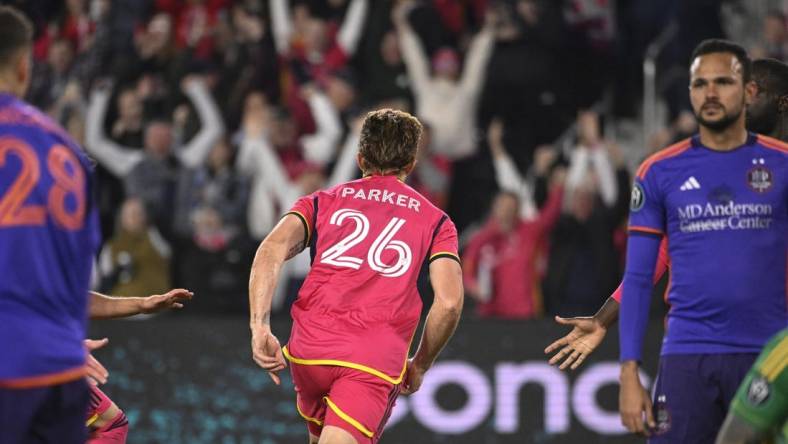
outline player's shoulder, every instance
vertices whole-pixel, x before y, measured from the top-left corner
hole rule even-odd
[[[686,138],[667,147],[649,156],[640,166],[637,171],[637,178],[643,180],[649,172],[657,165],[666,162],[678,159],[680,156],[693,146],[692,138]]]
[[[32,105],[20,99],[11,99],[0,106],[0,135],[9,136],[25,139],[32,139],[36,141],[48,140],[55,143],[59,143],[74,148],[76,144],[68,133],[52,118]]]

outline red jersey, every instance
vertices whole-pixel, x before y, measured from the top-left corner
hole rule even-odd
[[[668,249],[667,237],[663,237],[660,245],[659,254],[654,273],[653,282],[655,285],[659,281],[668,270],[670,266],[670,259]],[[623,281],[613,293],[611,297],[620,303],[621,300]],[[667,298],[667,290],[665,296]]]
[[[414,190],[393,176],[370,176],[300,198],[289,212],[302,219],[312,258],[312,267],[291,310],[294,322],[289,342],[284,351],[289,360],[302,365],[335,365],[353,368],[373,374],[396,385],[402,380],[409,347],[419,321],[422,304],[416,287],[419,274],[427,271],[429,262],[445,256],[459,261],[457,254],[458,244],[456,228],[447,215]]]

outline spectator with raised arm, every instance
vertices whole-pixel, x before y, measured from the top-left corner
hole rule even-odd
[[[484,227],[471,238],[463,256],[463,273],[466,293],[477,301],[477,313],[483,317],[522,319],[539,317],[543,311],[538,291],[539,274],[537,270],[537,262],[541,241],[550,233],[560,214],[565,173],[564,169],[555,169],[551,178],[551,189],[548,201],[534,220],[523,220],[520,215],[520,196],[513,191],[501,191],[494,200],[489,218]]]
[[[630,180],[617,146],[601,138],[598,119],[595,113],[586,112],[578,114],[578,146],[572,154],[567,179],[566,212],[559,220],[552,236],[547,271],[543,285],[548,312],[569,316],[586,313],[599,306],[616,287],[621,277],[621,264],[615,241],[615,234],[627,214],[629,193],[616,191],[628,189]],[[615,168],[610,158],[615,159]]]
[[[494,118],[490,124],[487,132],[489,149],[492,155],[496,180],[498,187],[501,191],[506,191],[515,194],[518,198],[521,218],[530,220],[536,217],[536,209],[531,188],[507,152],[503,141],[504,135],[504,122],[498,118]],[[537,167],[537,174],[546,173],[546,169]],[[548,153],[555,153],[552,149]]]
[[[244,117],[243,134],[238,162],[251,176],[254,185],[249,210],[249,228],[253,237],[263,237],[267,223],[269,231],[277,219],[276,209],[285,208],[300,197],[323,187],[337,184],[351,180],[358,173],[355,156],[358,150],[358,141],[360,130],[360,121],[355,122],[343,145],[330,176],[326,177],[322,168],[308,162],[302,163],[301,169],[291,176],[269,140],[270,127],[269,112],[264,103],[261,101],[252,103],[247,109]],[[302,279],[309,270],[309,254],[303,253],[287,265],[284,274],[289,279]],[[277,309],[283,305],[285,296],[290,293],[287,284],[279,287],[274,305]]]
[[[86,132],[86,148],[104,167],[123,181],[125,191],[128,196],[137,196],[143,199],[151,217],[162,232],[167,233],[172,229],[171,225],[173,202],[175,191],[175,178],[180,167],[195,168],[202,165],[212,148],[223,132],[223,124],[215,104],[203,80],[196,78],[186,78],[182,83],[183,92],[189,97],[197,110],[201,123],[200,131],[189,141],[179,146],[172,146],[172,125],[167,121],[153,121],[147,124],[145,129],[143,150],[122,146],[110,140],[104,133],[102,125],[110,96],[109,88],[100,86],[92,94],[89,105]]]
[[[234,132],[241,126],[244,100],[251,91],[257,89],[263,91],[270,101],[278,101],[280,94],[280,66],[270,29],[258,12],[242,4],[235,4],[230,9],[228,16],[219,20],[215,30],[216,36],[218,71],[218,81],[215,91],[215,96],[220,104],[227,128]]]
[[[431,69],[430,60],[416,34],[408,22],[409,2],[404,2],[393,11],[393,16],[399,35],[400,49],[405,62],[416,104],[416,112],[420,119],[432,127],[433,148],[435,153],[447,156],[452,159],[459,159],[473,154],[477,145],[477,134],[475,122],[477,105],[484,80],[486,68],[494,45],[494,36],[492,28],[494,17],[489,15],[484,26],[473,39],[466,55],[464,68],[460,72],[460,60],[455,50],[448,48],[440,48],[432,57]]]
[[[314,16],[307,11],[306,16],[301,19],[302,26],[296,27],[287,0],[270,0],[271,23],[276,48],[280,56],[299,60],[307,65],[306,70],[323,70],[330,71],[343,67],[355,53],[361,37],[369,0],[352,0],[349,5],[343,21],[333,40],[329,36],[328,24],[323,19]],[[307,73],[313,80],[315,73]]]
[[[303,146],[303,156],[294,160],[292,156],[292,127],[285,122],[277,121],[286,118],[267,104],[263,96],[258,93],[251,94],[248,98],[242,127],[240,147],[236,165],[240,171],[250,177],[252,184],[248,217],[250,234],[255,238],[262,238],[269,232],[278,217],[277,207],[286,206],[312,188],[308,183],[316,182],[308,179],[316,172],[322,173],[323,165],[333,158],[341,127],[336,114],[321,92],[310,92],[315,103],[326,102],[315,108],[327,114],[326,118],[317,120],[325,123],[326,128],[318,127],[318,131],[313,135],[303,137],[296,142],[296,146]],[[343,150],[333,171],[349,175],[346,161]],[[299,175],[302,183],[298,186]],[[321,158],[322,163],[314,162]],[[321,136],[329,133],[330,137]],[[317,181],[322,183],[323,179]]]
[[[578,115],[577,123],[578,131],[578,144],[573,151],[570,160],[570,167],[567,179],[567,187],[570,193],[582,186],[584,181],[591,180],[595,184],[602,202],[607,207],[612,207],[616,202],[618,192],[615,175],[606,148],[607,142],[601,138],[598,114],[592,111],[581,111]]]

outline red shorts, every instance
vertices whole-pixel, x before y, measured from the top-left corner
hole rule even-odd
[[[90,384],[90,400],[87,423],[90,429],[90,436],[87,444],[125,444],[128,432],[128,422],[124,413],[120,410],[117,414],[111,421],[106,422],[104,426],[98,429],[91,427],[96,420],[110,408],[112,401],[97,386]]]
[[[400,385],[394,385],[374,375],[347,367],[297,364],[291,362],[290,368],[297,394],[297,406],[299,413],[306,421],[310,433],[315,436],[320,436],[323,426],[328,425],[338,427],[350,433],[359,444],[375,444],[380,439],[384,426],[390,415],[400,390]]]
[[[95,385],[89,383],[90,393],[90,397],[89,406],[87,414],[87,425],[89,426],[111,406],[113,402]]]
[[[121,410],[113,420],[100,429],[93,431],[88,439],[87,444],[125,444],[128,436],[128,422],[123,412]]]

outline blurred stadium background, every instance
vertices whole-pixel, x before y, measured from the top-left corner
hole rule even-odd
[[[687,63],[692,48],[704,38],[726,37],[745,45],[754,57],[787,58],[786,3],[780,0],[433,0],[411,1],[371,0],[22,0],[7,2],[23,9],[36,24],[34,78],[28,99],[58,119],[96,160],[104,245],[99,257],[94,288],[115,295],[148,295],[181,286],[195,291],[195,300],[181,312],[132,321],[95,322],[93,337],[110,337],[110,346],[96,354],[112,372],[105,391],[129,414],[131,443],[300,443],[306,440],[288,377],[279,388],[252,364],[245,313],[248,270],[255,247],[295,198],[325,185],[359,177],[353,160],[360,116],[372,108],[394,107],[414,112],[427,126],[419,164],[409,183],[447,211],[460,229],[469,302],[459,331],[419,394],[401,399],[383,441],[389,443],[622,443],[639,441],[624,434],[617,417],[617,333],[577,372],[564,373],[548,366],[542,348],[567,331],[551,322],[552,315],[591,315],[615,288],[621,275],[631,171],[644,156],[696,130],[687,97]],[[289,329],[288,309],[309,266],[306,254],[289,264],[277,295],[274,332],[285,340]],[[653,327],[647,339],[646,376],[653,376],[660,343],[663,306],[655,290]],[[569,170],[563,191],[552,194],[551,176],[559,169]],[[519,230],[498,238],[490,234],[493,227]],[[429,285],[421,285],[426,307],[430,302]],[[560,208],[560,215],[546,215],[550,203]]]

